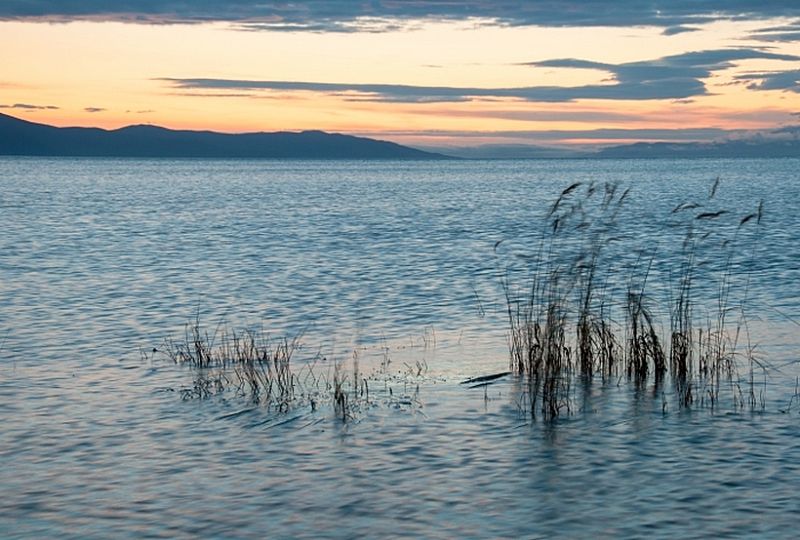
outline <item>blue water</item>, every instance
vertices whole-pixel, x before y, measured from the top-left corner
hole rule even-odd
[[[789,406],[797,372],[800,265],[800,160],[573,160],[473,162],[352,162],[40,159],[0,159],[0,363],[0,487],[0,537],[333,537],[376,536],[407,537],[793,537],[797,510],[800,402]],[[513,379],[476,391],[457,384],[466,377],[502,371],[508,364],[501,275],[522,283],[538,247],[543,215],[564,187],[576,181],[632,187],[620,228],[626,238],[607,249],[611,289],[628,279],[626,262],[654,256],[654,291],[671,276],[685,230],[671,210],[687,199],[730,212],[709,245],[731,237],[739,220],[765,202],[761,225],[743,227],[730,257],[711,257],[698,271],[713,277],[732,265],[737,298],[745,303],[752,340],[769,366],[767,407],[763,413],[664,410],[662,401],[621,385],[593,388],[572,414],[551,427],[531,422],[522,412]],[[190,381],[189,373],[163,362],[143,361],[140,354],[183,332],[183,325],[197,314],[212,327],[224,320],[232,327],[260,326],[277,336],[302,332],[306,350],[346,359],[359,348],[364,370],[390,350],[397,376],[383,381],[383,403],[345,425],[328,410],[294,411],[280,418],[231,397],[183,402],[176,390]],[[715,284],[697,290],[699,305],[714,314]],[[423,377],[410,368],[419,361],[428,367]],[[410,407],[397,405],[400,394],[412,396]],[[713,200],[708,195],[717,176],[721,185]]]

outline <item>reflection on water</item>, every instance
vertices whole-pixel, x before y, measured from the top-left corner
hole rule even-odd
[[[794,534],[800,446],[796,436],[800,403],[782,415],[794,391],[797,349],[798,280],[797,161],[577,161],[442,163],[357,163],[5,159],[0,162],[0,367],[1,469],[0,537],[352,537],[356,536],[427,537],[786,537]],[[552,425],[531,422],[521,409],[519,380],[504,377],[484,390],[457,384],[466,377],[504,371],[508,363],[502,295],[497,283],[498,268],[528,252],[544,204],[572,180],[622,181],[632,184],[630,228],[669,250],[668,232],[652,224],[688,195],[702,193],[719,174],[725,203],[740,213],[765,198],[765,229],[749,283],[754,312],[749,328],[777,370],[770,372],[768,409],[760,414],[664,409],[662,397],[616,380],[576,389],[576,411]],[[349,357],[352,346],[361,345],[364,373],[377,373],[389,347],[389,377],[371,380],[378,405],[344,426],[328,407],[298,408],[278,418],[231,395],[183,402],[177,390],[190,383],[191,373],[167,364],[140,361],[139,349],[157,346],[168,335],[179,335],[197,308],[211,326],[223,318],[233,326],[262,324],[278,334],[303,330],[310,356],[320,347],[329,359]],[[504,241],[500,264],[492,251],[498,239]],[[423,377],[413,374],[417,361],[429,368]],[[410,407],[395,397],[414,396]]]

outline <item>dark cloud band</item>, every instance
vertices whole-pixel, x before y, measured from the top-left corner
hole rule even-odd
[[[424,86],[389,84],[328,83],[324,82],[240,80],[208,78],[168,78],[163,80],[180,89],[187,90],[210,90],[216,92],[227,90],[234,92],[267,90],[272,91],[304,91],[333,94],[348,100],[406,103],[456,102],[478,99],[503,98],[534,102],[565,102],[579,100],[625,100],[684,99],[708,94],[704,82],[713,72],[731,67],[738,61],[752,59],[766,59],[788,61],[798,61],[800,57],[752,49],[739,48],[693,52],[646,61],[634,62],[615,65],[575,59],[558,59],[525,64],[535,67],[594,69],[609,72],[612,82],[608,84],[593,84],[574,87],[544,86],[497,88]],[[762,89],[774,89],[767,86]]]
[[[744,81],[748,83],[747,87],[752,90],[781,90],[796,93],[800,93],[800,70],[792,70],[790,71],[763,72],[749,73],[738,76],[737,80]]]
[[[368,31],[381,28],[374,22],[420,19],[460,20],[482,18],[508,25],[569,26],[617,26],[648,25],[677,29],[683,25],[721,19],[743,19],[800,16],[800,4],[783,0],[472,0],[456,2],[436,0],[420,0],[408,1],[386,0],[359,1],[349,0],[264,1],[258,0],[194,0],[190,2],[183,0],[121,0],[114,2],[103,0],[4,0],[0,5],[0,19],[79,20],[113,20],[146,23],[228,21],[257,24],[251,28],[299,31],[360,31],[362,21],[366,21]]]
[[[51,105],[38,105],[23,103],[16,103],[12,104],[0,104],[0,109],[9,109],[32,110],[30,111],[39,110],[58,110],[59,107]]]

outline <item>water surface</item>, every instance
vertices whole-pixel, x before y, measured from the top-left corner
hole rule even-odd
[[[798,510],[798,402],[784,414],[795,387],[800,310],[799,160],[568,160],[477,162],[353,162],[41,159],[0,159],[0,452],[5,466],[0,469],[0,537],[281,537],[348,538],[356,536],[427,537],[785,537],[793,535]],[[622,383],[596,384],[577,401],[575,413],[550,426],[531,422],[521,409],[515,380],[503,380],[484,391],[458,385],[463,378],[505,370],[508,363],[501,275],[522,276],[538,242],[543,214],[561,190],[574,181],[619,182],[632,188],[622,227],[631,238],[663,254],[673,254],[684,231],[669,225],[672,208],[686,200],[701,200],[743,217],[764,199],[765,217],[757,234],[741,234],[746,253],[736,257],[736,276],[746,276],[749,328],[771,366],[765,413],[665,409],[660,398]],[[299,409],[280,416],[229,395],[203,401],[181,401],[178,390],[191,382],[191,373],[162,362],[141,361],[141,353],[180,333],[197,312],[212,327],[224,319],[233,327],[260,326],[276,335],[304,333],[299,362],[320,350],[329,360],[318,367],[323,373],[358,346],[364,371],[374,374],[386,348],[392,360],[388,373],[374,375],[376,405],[345,426],[327,409]],[[714,287],[697,289],[701,304],[713,314]],[[637,255],[623,242],[608,255],[619,262]],[[718,200],[707,201],[712,182],[721,178]],[[665,277],[672,269],[666,262],[653,273]],[[428,367],[423,377],[414,372],[417,361]]]

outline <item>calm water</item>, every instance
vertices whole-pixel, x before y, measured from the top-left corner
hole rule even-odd
[[[800,340],[800,160],[574,161],[445,162],[441,163],[0,159],[0,457],[0,537],[358,537],[461,538],[510,537],[793,537],[800,505],[800,402],[784,413],[793,393]],[[546,210],[561,190],[574,181],[618,181],[632,189],[622,228],[628,237],[609,250],[610,261],[637,260],[641,245],[661,258],[652,275],[667,277],[684,229],[670,226],[674,206],[688,199],[731,211],[734,223],[764,200],[765,212],[760,230],[746,229],[732,263],[738,292],[745,290],[751,338],[770,365],[766,411],[760,414],[663,409],[662,400],[622,384],[596,385],[580,398],[575,413],[550,426],[532,423],[521,413],[516,381],[504,380],[483,391],[458,385],[463,378],[505,370],[508,363],[500,274],[523,276]],[[345,426],[326,407],[278,415],[228,395],[204,401],[181,401],[178,390],[192,381],[190,373],[163,362],[143,362],[139,354],[182,332],[184,323],[198,313],[209,325],[262,326],[277,335],[305,332],[299,362],[319,350],[328,358],[348,358],[354,346],[361,350],[363,370],[370,374],[388,348],[392,363],[387,376],[374,375],[376,405]],[[713,313],[714,287],[700,288],[700,303]],[[714,178],[722,181],[715,201],[706,201]],[[721,269],[712,262],[698,270],[713,275]],[[418,377],[417,361],[428,370]]]

